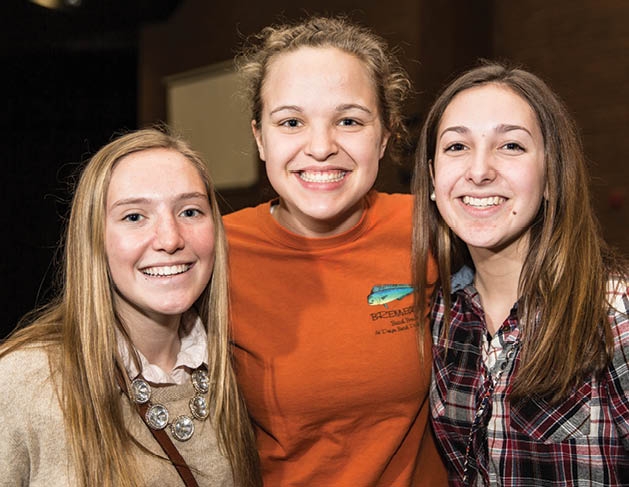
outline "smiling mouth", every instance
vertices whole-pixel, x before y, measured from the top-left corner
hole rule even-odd
[[[479,198],[468,196],[464,196],[461,201],[466,205],[478,208],[481,208],[493,206],[497,206],[503,203],[506,199],[502,197],[498,196],[487,197],[483,198]]]
[[[176,275],[181,274],[189,270],[192,266],[192,264],[179,264],[181,265],[164,266],[148,267],[140,270],[142,273],[148,276],[159,277],[164,277]]]
[[[332,183],[341,181],[349,171],[341,170],[329,170],[327,171],[297,171],[298,175],[303,181],[311,183]]]

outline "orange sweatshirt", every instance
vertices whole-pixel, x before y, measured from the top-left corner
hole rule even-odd
[[[409,486],[447,486],[446,474],[436,450],[428,424],[428,394],[431,358],[429,326],[425,334],[425,360],[420,367],[411,286],[410,248],[411,242],[412,196],[371,193],[366,197],[367,207],[360,222],[348,232],[332,237],[314,239],[292,234],[279,225],[270,214],[270,203],[232,213],[224,218],[230,247],[230,277],[234,348],[237,375],[254,422],[266,486],[342,487]],[[431,277],[435,277],[435,265],[430,266]]]

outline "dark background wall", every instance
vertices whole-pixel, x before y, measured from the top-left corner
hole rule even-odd
[[[561,94],[579,123],[591,167],[594,203],[607,240],[629,255],[629,171],[624,148],[629,126],[629,5],[626,0],[471,0],[402,0],[387,2],[364,0],[357,10],[355,1],[303,1],[299,7],[286,0],[215,2],[204,0],[56,0],[61,10],[50,10],[24,0],[3,0],[0,10],[0,64],[2,68],[2,152],[5,171],[2,180],[2,251],[0,274],[3,283],[0,336],[9,331],[26,311],[48,300],[55,276],[53,259],[59,243],[74,173],[80,165],[116,132],[166,118],[163,77],[231,59],[243,37],[257,31],[266,24],[310,14],[346,13],[352,18],[373,28],[400,50],[400,56],[415,85],[417,96],[407,104],[410,124],[417,128],[440,86],[481,57],[517,61],[543,77]],[[387,191],[407,191],[411,167],[385,164],[377,185]],[[227,206],[235,209],[267,198],[265,180],[251,189],[222,191]]]

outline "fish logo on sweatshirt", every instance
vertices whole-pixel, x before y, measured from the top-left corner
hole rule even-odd
[[[399,284],[388,284],[386,285],[377,285],[373,287],[370,294],[368,295],[367,300],[369,305],[374,306],[382,305],[388,309],[388,303],[396,300],[400,300],[413,293],[413,287],[409,285]]]

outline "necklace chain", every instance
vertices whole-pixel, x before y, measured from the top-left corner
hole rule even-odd
[[[470,477],[469,466],[473,441],[476,434],[481,428],[481,421],[488,407],[495,388],[509,363],[511,362],[519,347],[520,343],[519,336],[507,349],[503,360],[494,376],[489,369],[489,385],[481,397],[480,403],[476,411],[467,442],[465,454],[463,477],[463,481],[464,485],[469,485]]]
[[[196,392],[189,402],[190,415],[180,415],[170,422],[170,415],[168,410],[163,404],[151,402],[152,390],[147,381],[141,376],[133,380],[131,384],[131,399],[138,405],[147,404],[145,418],[147,425],[154,430],[163,430],[166,426],[170,426],[172,436],[179,441],[187,441],[194,435],[194,420],[205,421],[208,417],[210,412],[207,397],[209,390],[209,375],[203,366],[194,370],[191,375],[191,382]]]

